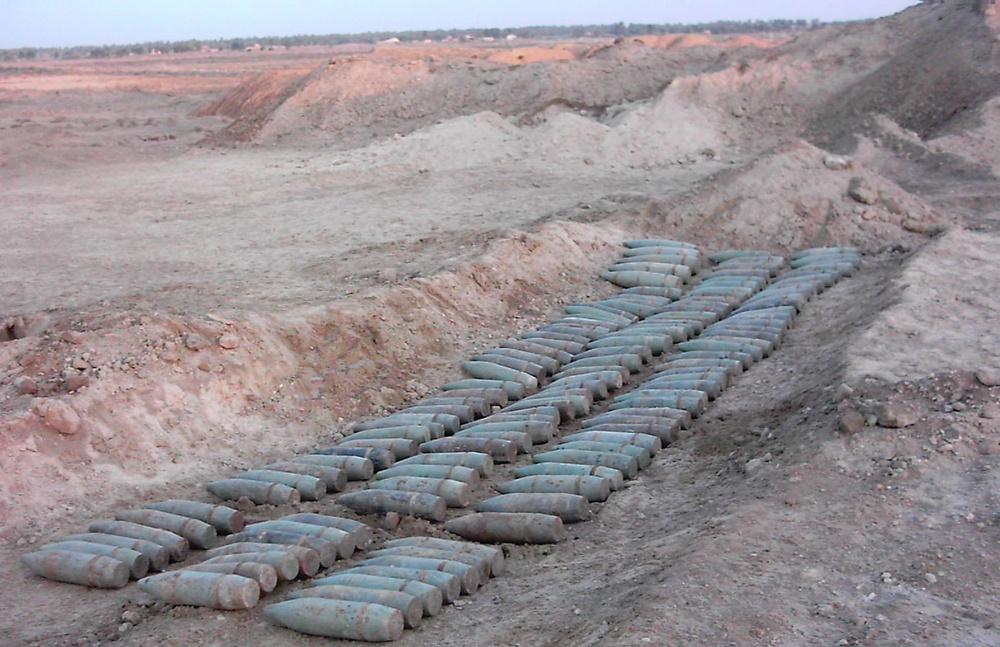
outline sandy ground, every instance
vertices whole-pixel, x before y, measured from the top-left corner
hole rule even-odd
[[[89,590],[30,577],[17,561],[21,554],[128,506],[171,497],[201,498],[206,480],[329,442],[348,422],[393,410],[459,375],[459,360],[557,315],[563,303],[612,293],[596,274],[619,254],[621,240],[646,235],[692,240],[709,251],[737,247],[786,252],[812,245],[853,244],[867,252],[862,269],[808,306],[780,351],[742,377],[699,422],[692,437],[672,446],[562,545],[507,548],[509,572],[398,641],[404,645],[997,645],[1000,395],[989,375],[1000,367],[997,307],[1000,197],[993,9],[955,0],[879,21],[766,39],[678,38],[506,46],[311,49],[6,66],[0,72],[0,572],[0,643],[14,645],[246,644],[305,645],[328,643],[275,628],[256,610],[237,614],[156,604],[133,585],[117,591]],[[444,533],[440,527],[408,518],[387,536]],[[971,91],[952,97],[939,70],[927,71],[926,55]],[[300,509],[343,513],[333,498]],[[290,510],[260,507],[249,514],[264,519]]]

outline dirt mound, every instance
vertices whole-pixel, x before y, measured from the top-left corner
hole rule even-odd
[[[580,47],[575,47],[562,45],[545,47],[541,46],[520,47],[496,52],[489,54],[488,60],[509,65],[519,65],[547,61],[572,60],[579,57],[582,52]]]

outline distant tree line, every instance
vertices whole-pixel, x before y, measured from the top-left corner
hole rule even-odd
[[[156,41],[128,45],[82,46],[51,48],[21,48],[0,50],[0,61],[48,59],[97,59],[156,53],[179,53],[206,50],[242,50],[259,47],[263,49],[305,46],[330,46],[354,43],[371,44],[391,39],[407,42],[438,41],[492,38],[498,41],[515,35],[518,39],[551,40],[588,37],[621,37],[651,35],[697,33],[725,34],[796,31],[820,27],[823,23],[817,20],[720,21],[691,24],[660,24],[618,23],[601,25],[537,26],[507,29],[491,28],[405,31],[401,32],[372,32],[356,34],[302,35],[278,37],[238,38],[208,40]]]

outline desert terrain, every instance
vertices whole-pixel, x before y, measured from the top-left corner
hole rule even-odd
[[[779,351],[737,379],[682,440],[661,451],[650,466],[555,546],[505,546],[508,572],[397,641],[405,646],[682,645],[1000,645],[1000,305],[1000,14],[987,0],[949,0],[916,6],[889,18],[765,36],[674,36],[612,41],[416,44],[137,56],[117,59],[0,64],[0,578],[0,645],[347,645],[287,631],[266,621],[260,607],[241,612],[163,605],[134,585],[109,592],[33,577],[19,556],[126,508],[168,498],[210,499],[204,483],[233,472],[331,444],[351,423],[392,412],[460,377],[462,359],[561,315],[564,304],[607,296],[618,289],[598,277],[632,237],[666,238],[696,243],[702,250],[753,249],[785,254],[813,246],[852,245],[864,252],[861,269],[806,305]],[[397,529],[367,517],[379,538],[446,534],[440,524],[405,517]],[[300,510],[350,515],[331,497],[321,502],[246,511],[254,521]]]

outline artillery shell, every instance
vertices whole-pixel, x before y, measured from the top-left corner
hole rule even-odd
[[[328,567],[334,563],[338,557],[338,548],[336,542],[314,536],[274,530],[254,530],[240,532],[226,537],[226,542],[233,543],[244,541],[271,544],[278,546],[290,545],[306,547],[317,552],[319,556],[321,566]]]
[[[510,513],[493,512],[472,514],[449,520],[445,525],[445,530],[474,541],[494,543],[536,544],[556,543],[565,538],[566,533],[561,519],[557,516],[533,513]]]
[[[519,478],[546,475],[581,476],[595,476],[607,480],[612,491],[620,489],[624,486],[624,476],[619,470],[607,467],[592,465],[551,462],[543,462],[518,467],[514,471],[514,477]]]
[[[400,411],[401,414],[443,414],[453,416],[457,416],[461,422],[468,422],[475,418],[477,413],[472,406],[458,405],[414,405]]]
[[[538,389],[538,378],[534,375],[528,373],[491,362],[471,361],[461,362],[461,368],[473,378],[516,382],[524,386],[527,391],[533,392]]]
[[[512,462],[516,459],[517,448],[514,442],[498,439],[460,437],[450,437],[430,441],[420,445],[420,453],[433,453],[444,452],[448,453],[461,452],[473,452],[489,454],[496,463]]]
[[[372,462],[375,471],[390,467],[395,463],[396,458],[393,452],[375,447],[356,447],[337,445],[338,446],[312,451],[311,455],[328,455],[351,456],[365,458]]]
[[[283,519],[270,520],[249,525],[246,530],[251,532],[266,531],[276,531],[320,538],[334,543],[337,548],[337,555],[344,559],[351,557],[356,549],[356,542],[353,534],[343,529]]]
[[[265,607],[264,614],[271,622],[302,633],[333,638],[380,642],[398,640],[404,629],[404,617],[401,611],[380,604],[318,598],[302,598],[288,600]]]
[[[127,584],[130,576],[130,569],[124,562],[111,557],[89,553],[58,549],[39,551],[26,554],[21,557],[22,563],[35,574],[52,580],[99,588],[122,588]]]
[[[169,604],[191,606],[202,606],[225,610],[238,610],[252,608],[258,603],[261,589],[256,580],[233,574],[180,570],[147,577],[138,582],[139,588]]]
[[[203,549],[211,548],[216,543],[217,537],[216,529],[209,524],[196,519],[162,511],[147,509],[122,510],[115,514],[116,520],[134,523],[170,531],[187,539],[190,545],[196,548]]]
[[[187,557],[189,550],[189,544],[188,540],[170,531],[157,529],[126,521],[101,521],[90,524],[88,532],[113,534],[150,541],[167,548],[173,561],[182,561]]]
[[[403,545],[404,546],[388,547],[369,553],[370,557],[390,556],[394,555],[456,561],[479,569],[480,582],[485,582],[491,577],[491,564],[490,559],[483,555],[438,547]]]
[[[297,474],[272,470],[258,469],[235,474],[232,478],[255,480],[271,483],[277,483],[291,487],[298,491],[302,500],[309,500],[314,501],[322,499],[326,494],[327,490],[324,482],[318,478],[304,474]]]
[[[288,599],[319,598],[374,603],[397,609],[403,614],[405,628],[419,628],[423,614],[423,607],[419,599],[412,595],[398,591],[382,590],[333,584],[326,584],[311,587],[290,593]]]
[[[404,515],[427,519],[434,521],[444,521],[447,505],[444,499],[436,495],[417,492],[409,492],[371,489],[341,495],[337,502],[361,514],[382,514],[392,511]]]
[[[242,512],[225,506],[211,504],[194,501],[172,499],[151,504],[145,507],[152,509],[193,518],[211,525],[220,533],[228,534],[242,531],[245,524]]]
[[[451,465],[421,465],[417,464],[407,465],[400,464],[392,468],[382,471],[377,475],[376,480],[381,480],[392,477],[409,476],[439,479],[448,479],[463,482],[473,487],[479,484],[480,480],[479,472],[473,468]]]
[[[384,543],[385,547],[390,548],[402,546],[409,546],[428,547],[454,551],[467,552],[487,558],[490,563],[490,574],[495,577],[501,575],[506,569],[506,565],[503,551],[498,549],[471,542],[457,541],[432,537],[414,536],[391,540]]]
[[[652,457],[648,450],[638,446],[621,443],[589,441],[579,441],[562,442],[556,447],[560,449],[579,450],[623,454],[634,457],[638,463],[640,469],[643,469],[651,463]]]
[[[266,564],[274,568],[280,580],[293,580],[299,575],[299,563],[295,556],[290,553],[279,550],[270,551],[250,553],[239,553],[220,555],[206,559],[203,563],[208,564],[225,563],[259,563]]]
[[[268,564],[252,562],[240,562],[236,563],[200,563],[185,567],[185,571],[216,573],[237,575],[251,579],[257,582],[262,593],[269,593],[275,589],[278,581],[278,576],[276,570]]]
[[[466,389],[455,389],[444,391],[447,396],[464,397],[478,397],[483,399],[492,407],[493,405],[500,406],[506,405],[510,399],[506,391],[500,388],[470,388]]]
[[[376,590],[399,591],[414,596],[421,602],[423,616],[436,616],[442,608],[443,598],[441,591],[432,585],[421,582],[397,578],[353,573],[341,572],[312,581],[315,586],[332,585],[338,585],[367,588]]]
[[[526,395],[526,390],[525,385],[519,382],[505,380],[473,379],[456,380],[445,385],[441,388],[445,391],[478,388],[496,388],[504,391],[509,399],[514,400],[522,398]]]
[[[550,441],[557,426],[546,420],[525,418],[520,420],[514,419],[500,419],[477,421],[466,426],[459,432],[471,430],[490,431],[515,431],[528,434],[533,444],[541,444]]]
[[[434,586],[441,592],[444,603],[451,603],[461,595],[461,582],[456,575],[436,570],[418,569],[393,566],[365,564],[342,571],[338,574],[362,574],[401,579],[423,583]]]
[[[282,484],[246,479],[231,478],[211,482],[207,484],[206,489],[212,494],[224,500],[237,500],[245,496],[256,504],[287,505],[294,505],[300,503],[301,497],[298,490]]]
[[[523,493],[564,493],[580,495],[586,498],[590,502],[604,502],[610,495],[610,482],[606,479],[594,476],[579,476],[539,475],[524,477],[500,484],[497,488],[502,494]]]
[[[348,478],[346,472],[338,468],[292,461],[286,461],[261,466],[261,470],[274,470],[282,472],[308,475],[320,479],[326,487],[327,493],[341,491],[345,488]]]
[[[351,519],[314,513],[296,513],[282,518],[281,520],[304,523],[338,529],[350,533],[354,538],[356,550],[366,550],[373,540],[373,536],[370,527],[359,521]]]
[[[428,425],[435,430],[439,424],[446,433],[452,433],[460,427],[461,423],[460,417],[446,413],[420,413],[407,411],[397,412],[376,420],[356,423],[349,428],[353,431],[358,431],[370,429],[403,425]]]
[[[450,560],[407,556],[401,555],[385,555],[364,560],[360,565],[375,565],[441,571],[457,576],[461,584],[461,592],[466,595],[470,595],[478,589],[481,583],[480,572],[479,568],[466,564]]]
[[[598,429],[591,431],[581,431],[565,436],[561,440],[565,442],[570,442],[578,440],[588,441],[622,443],[633,444],[646,449],[653,455],[662,449],[662,444],[659,438],[653,435],[642,433],[636,433],[609,431]]]
[[[149,559],[141,553],[132,549],[124,547],[117,547],[104,544],[70,540],[40,546],[39,551],[59,550],[107,556],[122,562],[129,568],[131,577],[137,579],[144,577],[149,571]]]
[[[346,456],[328,455],[308,454],[293,458],[292,462],[317,465],[339,469],[344,471],[349,481],[364,481],[370,479],[374,473],[374,464],[366,458],[355,456]]]
[[[518,453],[529,453],[533,443],[532,438],[527,432],[514,431],[492,430],[483,430],[476,427],[472,427],[458,432],[455,434],[454,438],[481,438],[505,440],[515,443]]]
[[[487,499],[476,504],[474,508],[477,512],[527,512],[556,515],[565,523],[569,523],[589,520],[591,515],[587,499],[581,495],[558,493],[519,493],[515,494],[504,494]]]
[[[269,544],[258,542],[237,542],[211,549],[206,553],[206,557],[211,558],[222,555],[269,552],[273,551],[290,553],[299,562],[299,573],[307,577],[311,577],[317,573],[320,567],[320,560],[317,552],[301,546]]]
[[[550,462],[563,463],[575,463],[589,465],[597,465],[614,468],[620,471],[626,479],[633,479],[637,474],[639,469],[637,460],[633,457],[622,454],[579,450],[558,449],[551,451],[537,454],[532,457],[533,462],[538,463]]]
[[[493,460],[489,454],[477,452],[440,452],[421,454],[399,462],[397,466],[420,465],[440,465],[469,467],[477,470],[482,477],[487,477],[492,474]]]
[[[357,431],[346,437],[349,439],[355,440],[376,439],[402,439],[420,442],[425,442],[431,439],[432,434],[428,427],[421,425],[399,425],[401,426],[380,427]]]
[[[122,547],[137,551],[146,557],[149,561],[149,570],[162,571],[167,567],[170,561],[170,553],[168,549],[158,544],[145,540],[131,538],[118,535],[103,533],[83,533],[64,537],[61,541],[79,541],[118,547]]]
[[[380,449],[388,451],[398,460],[412,456],[419,452],[419,443],[415,441],[401,438],[363,439],[352,439],[352,437],[349,437],[337,443],[337,446],[348,448],[371,448]]]

